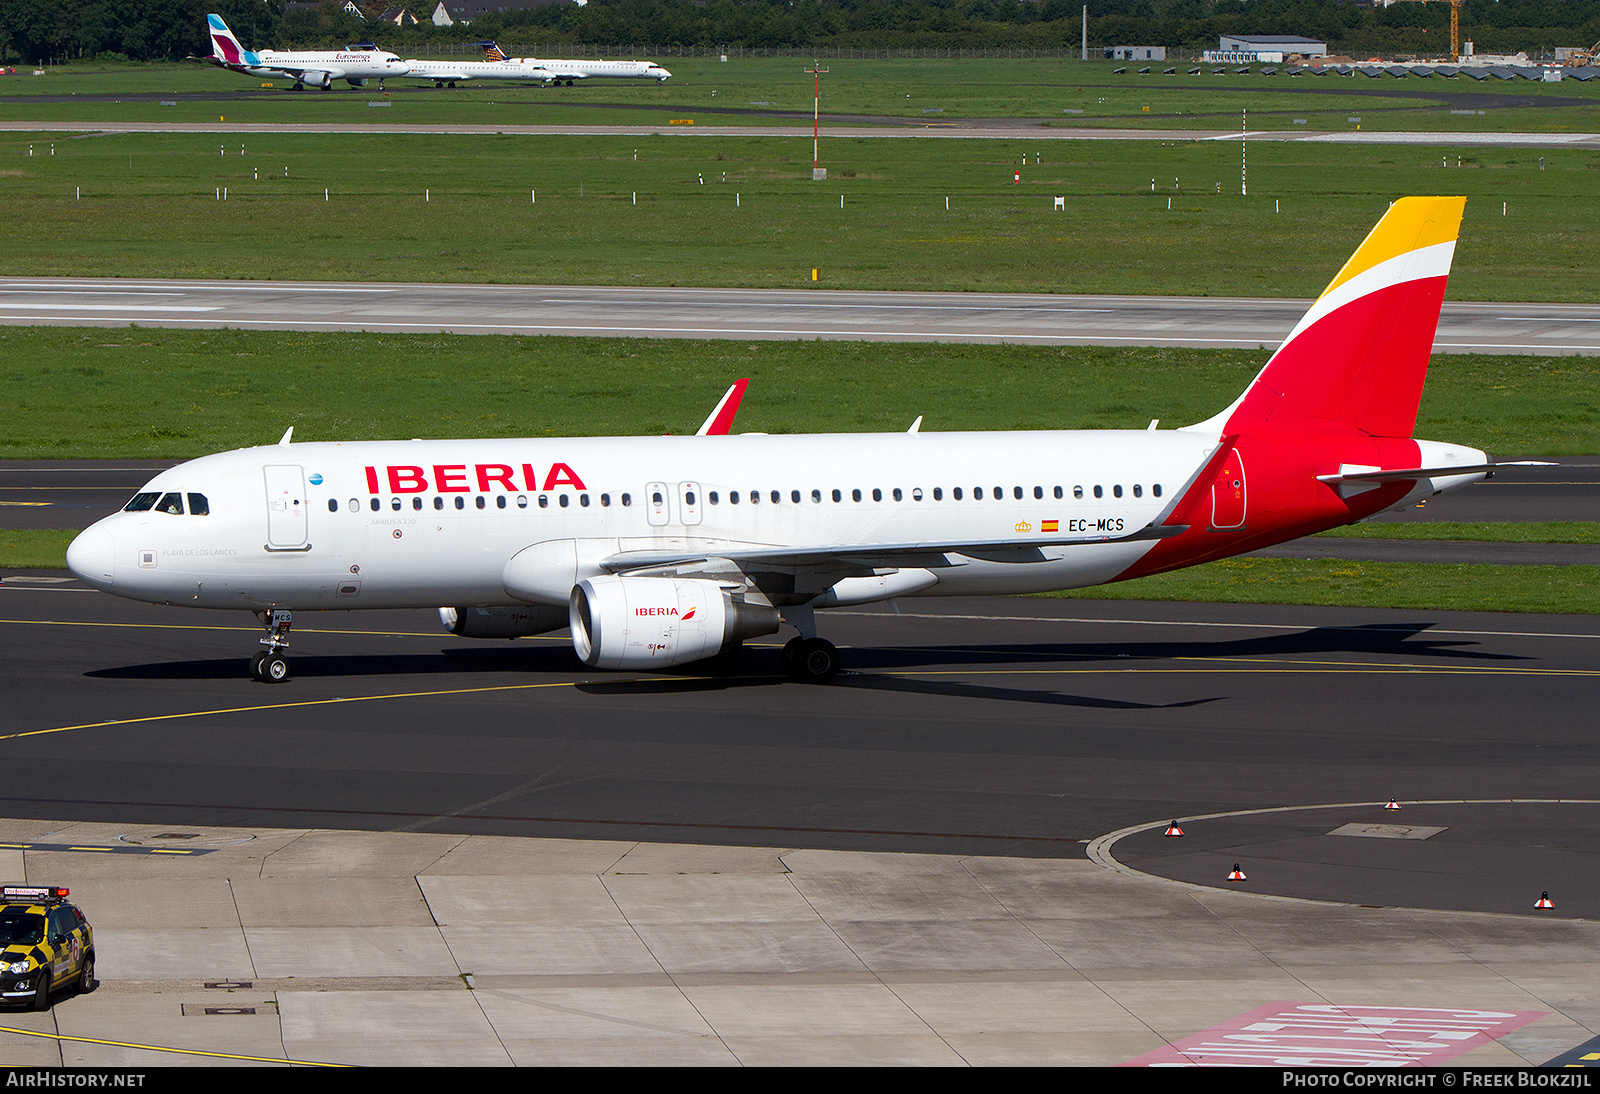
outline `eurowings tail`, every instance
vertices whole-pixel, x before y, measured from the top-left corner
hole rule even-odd
[[[1464,197],[1406,197],[1396,201],[1286,339],[1240,398],[1224,412],[1194,427],[1232,435],[1261,432],[1411,438],[1465,203]]]
[[[220,15],[208,14],[207,18],[209,35],[213,46],[212,60],[225,67],[256,66],[260,64],[260,58],[253,52],[245,49],[239,42]]]

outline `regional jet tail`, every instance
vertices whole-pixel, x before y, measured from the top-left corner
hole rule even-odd
[[[445,627],[463,638],[514,638],[570,628],[575,656],[590,668],[647,672],[712,657],[750,638],[795,629],[779,662],[790,680],[824,683],[840,670],[840,652],[819,634],[818,610],[912,596],[1025,593],[1096,586],[1233,556],[1353,522],[1486,478],[1495,466],[1482,451],[1412,436],[1464,204],[1462,197],[1414,197],[1397,200],[1243,394],[1213,419],[1177,430],[1126,430],[798,435],[730,434],[738,383],[695,436],[290,443],[228,452],[190,461],[156,475],[121,511],[80,534],[67,552],[68,567],[89,585],[142,602],[254,610],[266,631],[250,674],[267,683],[288,679],[287,640],[294,610],[438,607]]]
[[[380,89],[385,79],[407,74],[408,66],[398,56],[366,43],[341,51],[251,51],[244,48],[219,15],[210,13],[207,18],[209,36],[213,45],[212,63],[235,72],[258,77],[292,79],[297,90],[307,86],[328,90],[335,80],[343,79],[353,86],[364,86],[369,79],[377,79]]]

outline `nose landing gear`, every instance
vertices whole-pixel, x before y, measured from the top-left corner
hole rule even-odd
[[[267,649],[254,655],[250,662],[250,674],[253,679],[265,683],[279,683],[289,681],[291,674],[289,661],[283,652],[288,646],[288,633],[292,625],[292,613],[287,610],[274,609],[269,612],[265,610],[254,612],[269,634],[259,640]]]

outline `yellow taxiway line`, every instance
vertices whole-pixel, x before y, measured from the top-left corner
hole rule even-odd
[[[0,1026],[0,1032],[54,1040],[60,1042],[71,1042],[166,1053],[171,1053],[212,1058],[283,1064],[298,1066],[333,1067],[348,1067],[353,1065],[241,1054],[188,1049],[96,1038],[70,1036],[16,1028]]]

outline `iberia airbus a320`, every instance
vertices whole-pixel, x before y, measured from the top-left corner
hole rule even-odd
[[[210,455],[161,472],[120,511],[84,531],[67,551],[70,570],[93,587],[145,602],[254,611],[267,631],[250,671],[260,681],[288,680],[287,642],[293,611],[437,606],[449,630],[466,638],[514,638],[569,628],[577,658],[595,669],[647,670],[693,662],[788,625],[799,633],[783,647],[782,664],[792,680],[826,683],[841,667],[837,648],[818,635],[817,610],[911,596],[1027,593],[1098,585],[1186,567],[1312,534],[1486,478],[1494,464],[1475,449],[1411,437],[1465,201],[1451,196],[1397,200],[1245,391],[1210,420],[1173,430],[743,436],[702,428],[702,436],[289,443]]]

